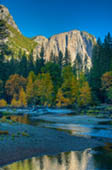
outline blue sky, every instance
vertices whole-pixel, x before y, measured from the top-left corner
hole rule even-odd
[[[105,35],[109,32],[112,34],[112,0],[1,0],[2,4],[6,6],[9,10],[19,28],[24,35],[28,37],[32,37],[38,35],[42,35],[48,37],[61,32],[64,32],[76,29],[78,29],[82,31],[86,31],[96,36],[97,38],[100,37],[103,39]]]

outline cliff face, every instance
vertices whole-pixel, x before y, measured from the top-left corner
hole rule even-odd
[[[9,9],[2,5],[0,5],[0,25],[1,29],[0,30],[1,30],[0,35],[1,35],[3,36],[0,36],[0,44],[7,43],[9,49],[14,53],[15,57],[18,55],[20,48],[23,52],[25,51],[28,55],[29,53],[32,49],[34,49],[37,44],[37,43],[30,39],[26,37],[24,37],[18,28],[14,20],[13,21],[13,17],[10,14]],[[8,35],[6,37],[4,36],[6,33],[7,31],[8,33]],[[4,20],[5,25],[2,25],[2,23]],[[6,38],[1,38],[4,37]],[[9,55],[8,57],[10,57]]]
[[[57,56],[59,55],[59,51],[62,51],[64,57],[65,53],[65,49],[68,48],[71,58],[72,64],[75,61],[77,54],[81,54],[80,55],[82,59],[82,63],[85,64],[84,62],[86,59],[87,63],[87,68],[90,68],[91,66],[91,61],[93,45],[96,43],[96,38],[88,33],[84,32],[81,32],[77,30],[74,30],[72,31],[59,34],[53,36],[48,39],[42,36],[38,36],[34,38],[34,41],[38,43],[38,45],[35,49],[34,52],[39,55],[40,53],[41,47],[43,43],[43,45],[45,50],[45,54],[46,60],[48,60],[49,62],[51,52],[53,52],[55,56]]]
[[[13,18],[10,14],[8,8],[4,7],[6,6],[0,5],[0,20],[3,20],[7,22],[7,24],[11,25],[11,26],[19,32],[20,32],[14,20],[13,19]]]
[[[67,47],[70,54],[72,63],[77,60],[77,55],[78,53],[81,57],[83,70],[86,68],[90,69],[91,65],[91,61],[93,45],[96,43],[96,38],[88,33],[83,31],[74,30],[72,31],[59,34],[53,36],[47,39],[46,37],[42,36],[38,36],[32,39],[27,38],[22,35],[15,22],[9,12],[7,8],[2,5],[0,5],[0,20],[4,20],[6,22],[7,28],[8,33],[9,31],[9,36],[4,39],[0,39],[0,43],[8,43],[9,48],[10,48],[15,55],[16,57],[20,49],[23,51],[26,51],[27,55],[32,49],[34,53],[34,57],[39,56],[40,54],[41,48],[43,44],[45,51],[45,57],[46,61],[49,61],[51,52],[53,52],[55,56],[59,56],[59,52],[60,50],[63,54],[64,57],[65,53],[65,50]]]

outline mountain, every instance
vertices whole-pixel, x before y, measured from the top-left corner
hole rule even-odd
[[[14,54],[16,56],[17,56],[20,49],[23,51],[26,51],[27,55],[32,49],[35,59],[38,54],[39,57],[42,45],[44,46],[45,54],[45,58],[47,62],[48,60],[49,62],[51,53],[52,51],[55,56],[58,56],[60,51],[64,54],[63,55],[64,57],[65,53],[66,48],[67,48],[70,54],[72,63],[73,65],[73,62],[78,60],[76,55],[80,55],[82,65],[84,70],[86,65],[86,68],[90,69],[91,65],[92,50],[94,45],[96,42],[96,38],[92,35],[86,32],[82,31],[75,30],[68,32],[63,33],[55,35],[49,38],[47,38],[43,36],[37,36],[31,39],[23,36],[13,19],[8,10],[5,6],[1,5],[0,6],[0,21],[4,20],[6,24],[7,30],[9,34],[5,39],[0,39],[0,43],[5,42]]]
[[[88,68],[90,69],[91,65],[92,50],[94,45],[96,42],[96,38],[90,34],[86,32],[82,31],[74,30],[72,31],[59,34],[53,36],[48,39],[46,37],[40,36],[34,37],[34,41],[38,43],[38,45],[35,49],[35,54],[40,54],[40,52],[42,44],[43,44],[45,51],[45,57],[47,61],[48,59],[49,61],[51,52],[56,56],[59,56],[59,52],[60,50],[63,54],[64,57],[65,53],[66,48],[67,48],[70,54],[72,63],[75,61],[76,57],[78,54],[80,55],[82,60],[82,64],[85,65],[85,60]]]
[[[0,39],[0,44],[5,43],[3,42],[7,43],[8,46],[11,51],[12,51],[16,56],[21,48],[22,51],[26,51],[26,53],[29,53],[37,44],[37,43],[30,39],[24,36],[23,36],[12,17],[9,12],[9,11],[5,6],[1,5],[0,6],[0,24],[3,20],[5,23],[5,28],[8,33],[8,36],[4,37],[6,38]],[[5,33],[5,30],[2,29],[2,27],[1,27],[2,33]],[[1,25],[3,25],[2,23]]]

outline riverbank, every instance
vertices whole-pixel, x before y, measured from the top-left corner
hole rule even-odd
[[[73,136],[65,132],[52,129],[43,128],[35,127],[28,125],[16,123],[11,124],[7,123],[1,123],[0,126],[0,130],[3,131],[8,131],[8,135],[0,135],[0,166],[2,166],[6,164],[10,164],[10,163],[28,158],[35,156],[39,156],[53,154],[51,155],[56,154],[61,152],[76,151],[82,151],[86,149],[87,148],[93,148],[98,146],[105,145],[103,144],[109,140],[106,139],[85,137]]]

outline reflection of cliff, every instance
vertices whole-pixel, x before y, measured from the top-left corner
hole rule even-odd
[[[3,168],[3,170],[94,170],[94,163],[92,155],[89,153],[89,149],[83,152],[79,152],[61,153],[60,155],[54,156],[45,156],[38,158],[33,158],[29,160],[19,161],[21,162],[14,163]]]

